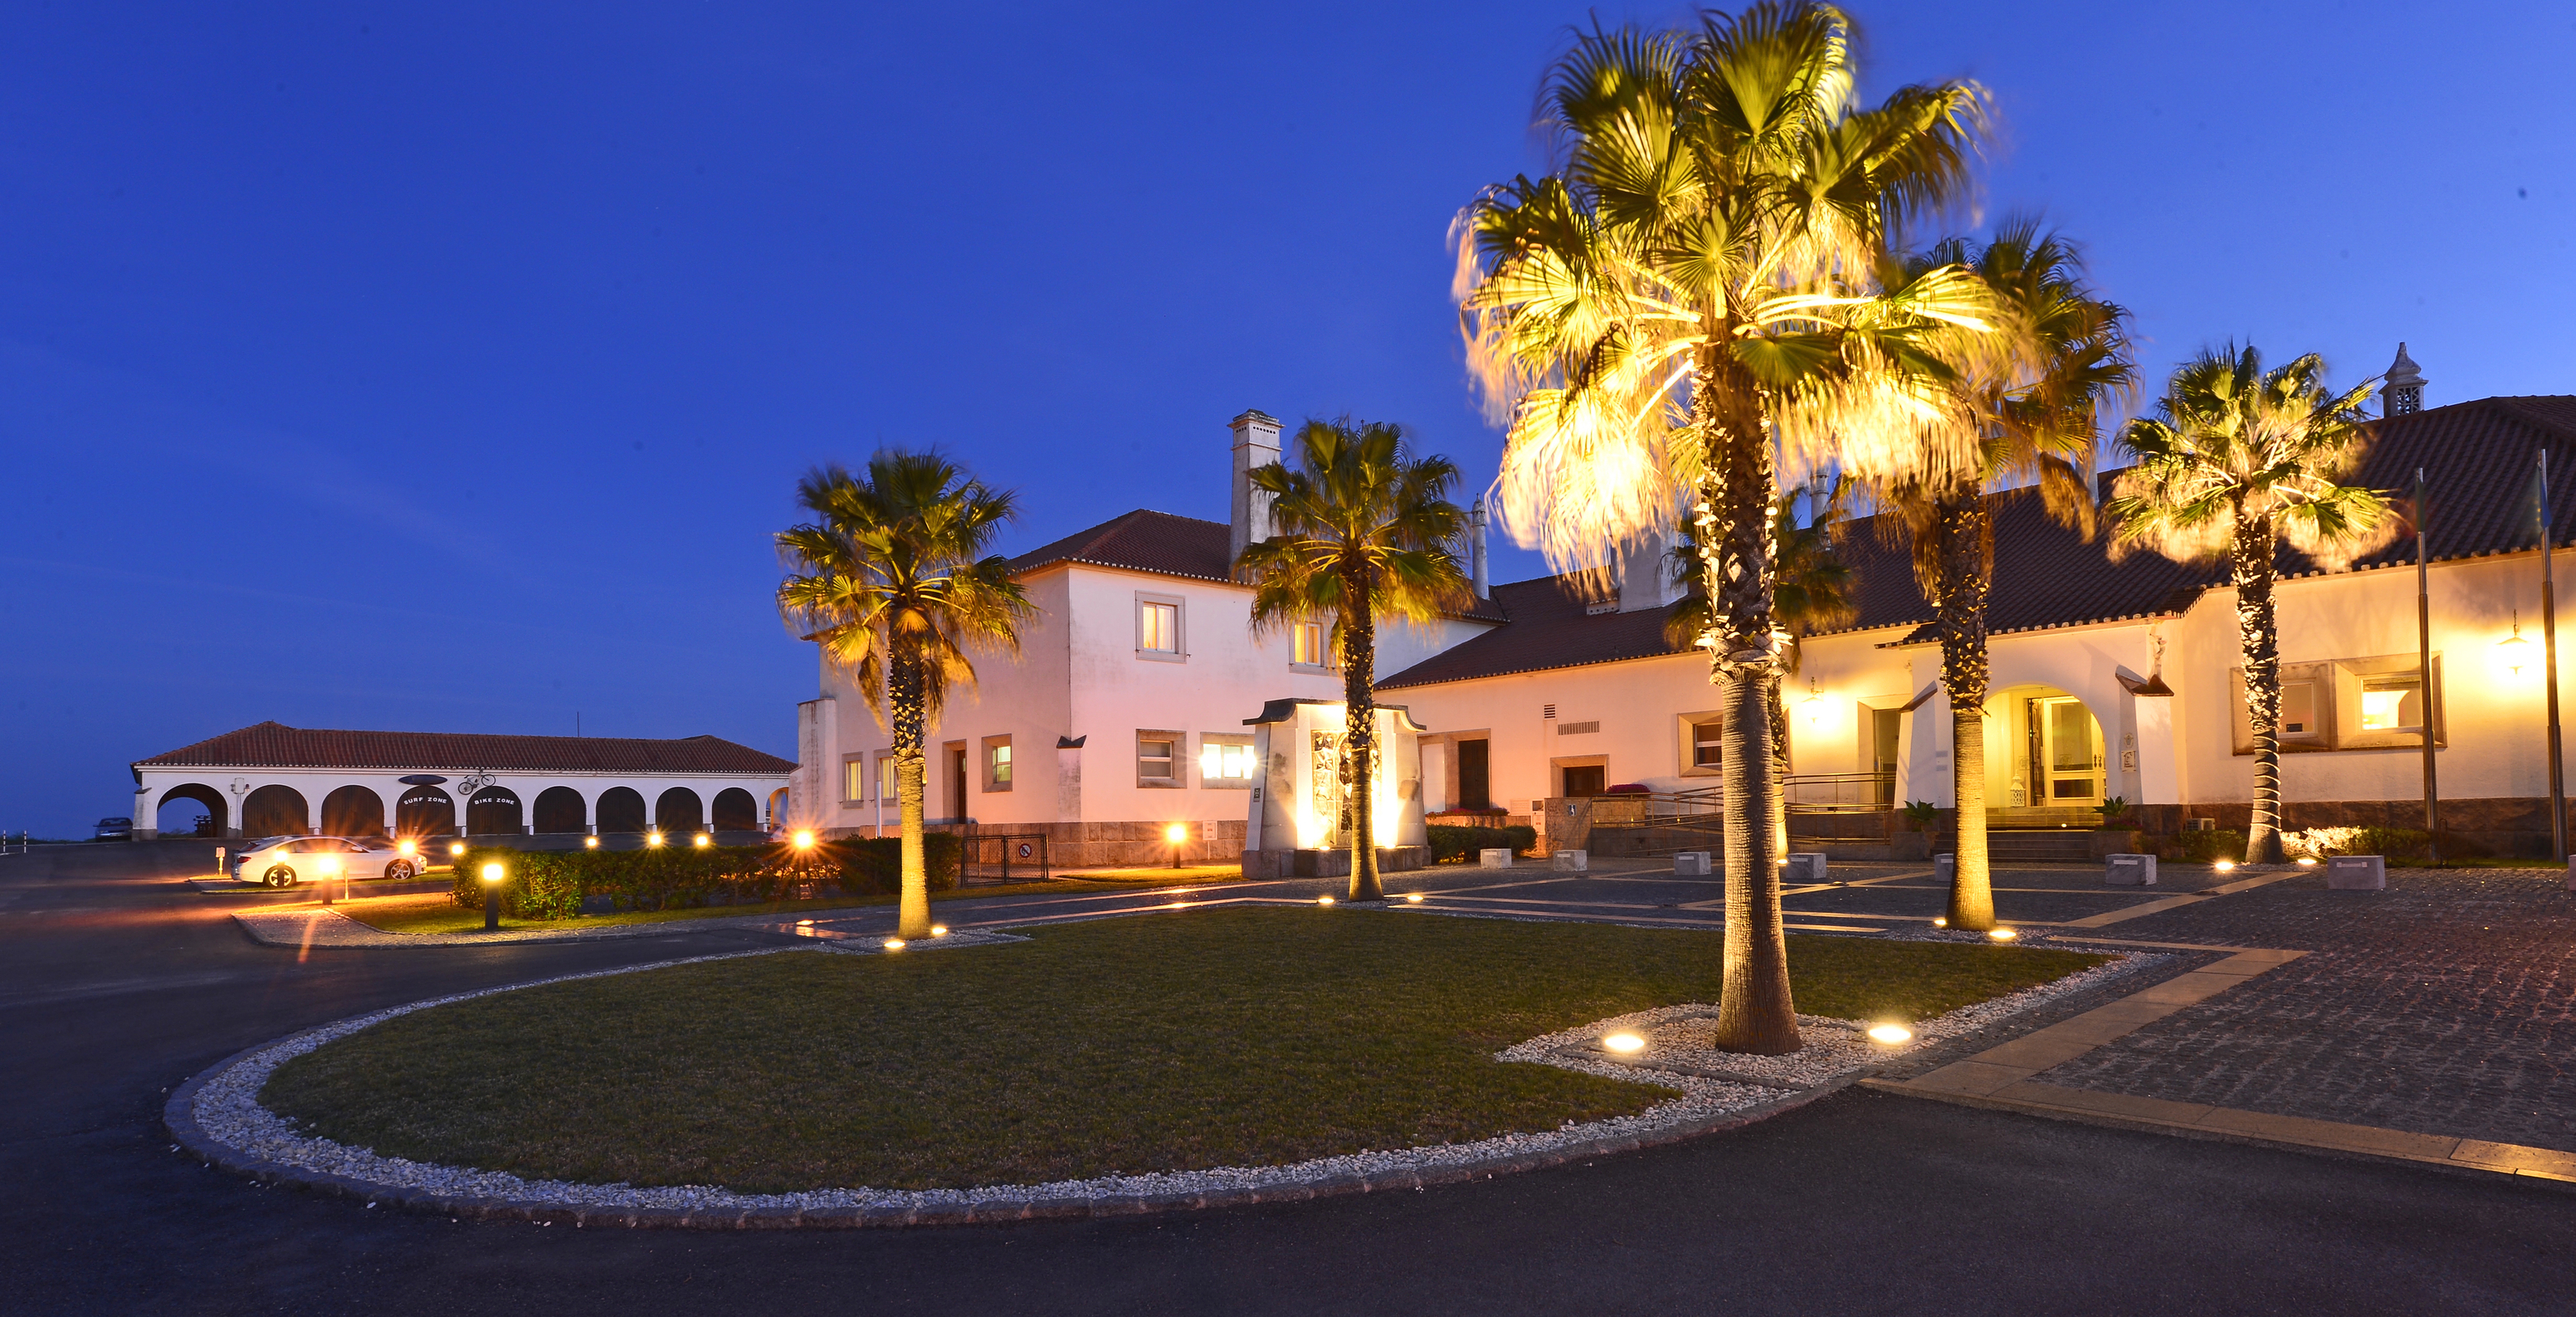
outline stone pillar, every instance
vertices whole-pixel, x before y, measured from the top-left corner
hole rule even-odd
[[[157,838],[157,812],[154,806],[155,791],[150,787],[137,786],[132,815],[133,828],[130,837],[136,841],[149,841]]]

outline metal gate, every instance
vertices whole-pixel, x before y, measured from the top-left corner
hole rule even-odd
[[[1019,834],[971,834],[962,838],[960,885],[994,884],[1018,881],[1042,881],[1050,876],[1045,833]]]

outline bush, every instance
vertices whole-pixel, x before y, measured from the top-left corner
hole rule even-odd
[[[900,837],[854,838],[829,843],[829,850],[837,857],[838,881],[844,892],[853,895],[893,894],[900,890]],[[959,882],[962,841],[957,835],[931,831],[923,837],[927,887],[933,892],[953,890]]]
[[[2208,863],[2221,860],[2241,861],[2244,855],[2245,834],[2232,830],[2188,831],[2181,833],[2175,847],[2175,858],[2191,862]]]
[[[2420,829],[2369,827],[2328,827],[2283,833],[2285,851],[2293,857],[2322,858],[2335,855],[2377,855],[2393,857],[2422,855],[2431,839]]]
[[[1428,843],[1434,862],[1472,859],[1483,849],[1508,848],[1516,855],[1525,853],[1536,845],[1537,832],[1532,826],[1487,827],[1440,825],[1428,825],[1426,829]]]

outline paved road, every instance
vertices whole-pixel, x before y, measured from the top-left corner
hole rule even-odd
[[[164,1090],[202,1064],[290,1029],[443,991],[751,944],[765,935],[732,929],[588,945],[334,953],[255,947],[223,916],[224,901],[179,890],[171,877],[203,863],[184,849],[99,846],[0,859],[0,1056],[22,1089],[0,1104],[0,1310],[16,1313],[690,1313],[788,1306],[822,1312],[1779,1313],[2576,1312],[2576,1195],[2402,1168],[2117,1132],[1856,1092],[1738,1135],[1477,1185],[1414,1194],[1172,1218],[929,1231],[723,1235],[459,1224],[251,1185],[173,1154],[157,1120]]]

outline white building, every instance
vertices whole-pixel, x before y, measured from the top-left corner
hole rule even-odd
[[[153,839],[163,807],[185,801],[206,807],[216,834],[228,837],[302,834],[508,837],[606,835],[645,832],[650,826],[681,835],[705,829],[734,834],[763,831],[795,765],[712,735],[675,739],[606,738],[298,729],[271,720],[133,763],[135,838]]]
[[[1056,867],[1157,861],[1168,856],[1167,827],[1188,825],[1188,857],[1232,859],[1243,849],[1253,790],[1260,780],[1253,721],[1273,699],[1340,700],[1342,678],[1328,666],[1323,620],[1255,638],[1249,626],[1252,589],[1232,578],[1231,565],[1245,544],[1269,537],[1268,496],[1250,487],[1248,471],[1279,459],[1279,421],[1253,410],[1231,421],[1231,518],[1225,523],[1138,509],[1015,558],[1011,569],[1038,611],[1023,632],[1019,660],[994,655],[978,660],[979,689],[950,692],[940,725],[929,734],[926,810],[935,824],[982,833],[1043,834]],[[825,661],[820,697],[800,705],[800,771],[793,794],[795,822],[840,835],[873,835],[898,823],[889,736],[850,679]],[[1469,612],[1423,629],[1392,625],[1380,630],[1379,671],[1398,670],[1502,622],[1501,612],[1482,599]]]

